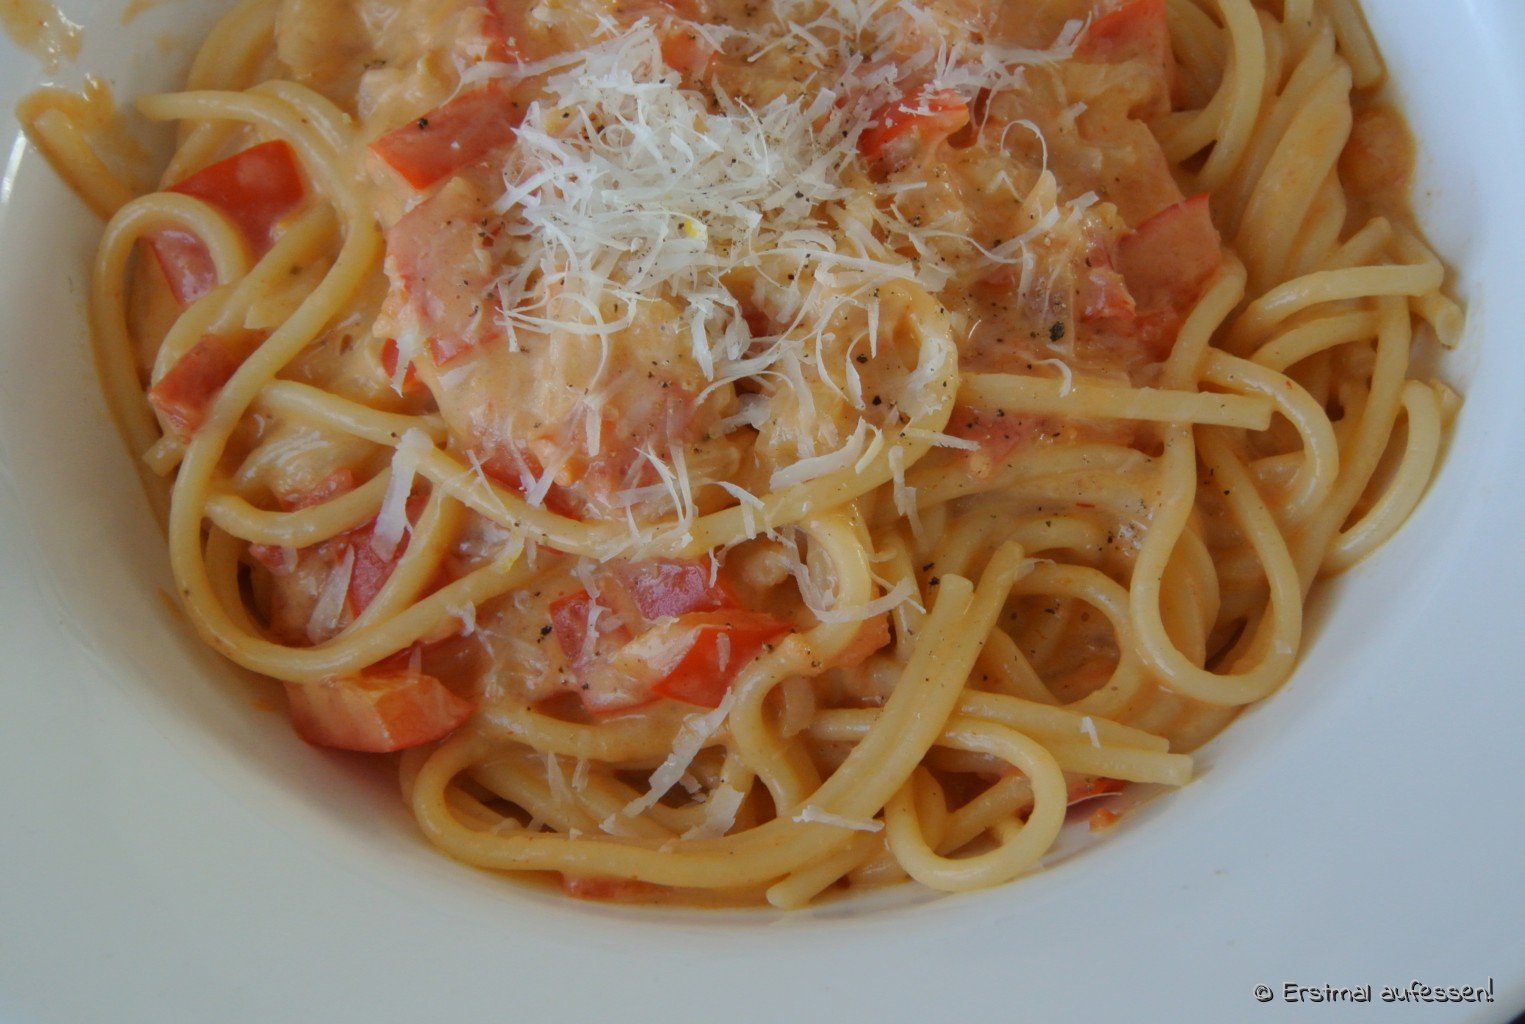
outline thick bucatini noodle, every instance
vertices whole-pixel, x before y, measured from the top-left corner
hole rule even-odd
[[[402,787],[428,840],[474,866],[555,874],[577,896],[803,905],[827,889],[911,879],[941,891],[993,886],[1038,866],[1075,803],[1093,798],[1092,828],[1114,821],[1136,784],[1186,784],[1196,748],[1294,671],[1309,588],[1391,537],[1422,496],[1458,398],[1442,383],[1409,376],[1416,339],[1456,344],[1463,319],[1405,208],[1413,148],[1400,116],[1380,100],[1383,66],[1351,0],[241,0],[206,40],[181,92],[140,99],[144,116],[179,125],[160,187],[139,195],[101,93],[36,92],[19,111],[34,140],[107,222],[94,271],[91,314],[106,393],[165,521],[180,600],[204,640],[234,662],[284,683],[297,732],[318,745],[400,755]]]

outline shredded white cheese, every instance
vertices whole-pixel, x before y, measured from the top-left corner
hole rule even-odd
[[[728,690],[720,705],[711,711],[686,717],[679,729],[669,755],[649,777],[647,793],[629,803],[617,816],[632,819],[650,809],[687,774],[694,759],[721,727],[734,701],[734,692]]]
[[[1071,393],[1074,383],[1074,375],[1071,367],[1061,359],[1054,358],[1035,360],[1033,365],[1054,366],[1059,372],[1062,382],[1060,389],[1060,397],[1066,397]]]
[[[340,620],[344,611],[354,564],[354,549],[347,545],[339,562],[326,579],[311,613],[307,627],[308,638],[313,643],[320,643],[332,636],[338,630]]]
[[[711,792],[704,806],[704,815],[702,821],[684,832],[680,838],[684,840],[716,838],[726,835],[734,825],[737,814],[746,797],[745,793],[726,784],[722,784]]]
[[[829,812],[808,803],[794,815],[793,820],[800,823],[820,823],[854,831],[877,832],[883,829],[883,822],[876,819],[857,819]]]
[[[404,534],[409,528],[406,505],[411,493],[418,465],[423,453],[433,447],[428,435],[414,427],[404,433],[393,453],[388,484],[376,520],[370,541],[372,549],[380,558],[389,559],[394,553]]]
[[[823,455],[799,460],[774,472],[769,483],[771,489],[778,490],[834,473],[854,465],[863,453],[867,442],[869,427],[866,421],[859,419],[854,432],[840,449]]]

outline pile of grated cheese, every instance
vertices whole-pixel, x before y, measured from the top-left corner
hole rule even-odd
[[[511,345],[522,331],[564,330],[610,339],[629,325],[642,301],[680,296],[692,357],[713,382],[767,377],[770,371],[797,385],[804,374],[821,375],[810,358],[834,309],[886,280],[917,280],[936,290],[948,276],[927,257],[936,228],[899,220],[893,203],[864,207],[864,190],[897,190],[869,183],[857,154],[858,138],[885,104],[903,97],[909,80],[952,89],[971,100],[978,91],[1020,88],[1026,67],[1071,55],[1080,25],[1071,25],[1049,51],[1030,51],[969,41],[908,0],[782,0],[772,6],[772,22],[750,31],[727,29],[718,41],[729,51],[755,62],[775,47],[792,45],[818,73],[802,87],[755,108],[716,90],[690,88],[663,62],[658,28],[645,19],[625,28],[606,23],[607,37],[569,58],[554,58],[541,100],[528,113],[504,172],[505,191],[496,206],[513,241],[514,258],[496,284]],[[796,308],[769,311],[794,323],[772,338],[754,340],[730,286],[740,271],[754,271],[776,286],[798,278]],[[1013,239],[991,258],[1015,262],[1025,240]],[[504,74],[542,73],[546,68],[500,66]],[[935,40],[935,46],[903,47],[906,38]],[[899,252],[908,237],[917,255]]]
[[[477,74],[543,78],[542,99],[531,105],[503,168],[503,191],[496,203],[503,268],[494,283],[503,327],[513,349],[525,337],[567,332],[597,339],[602,354],[586,393],[595,406],[612,367],[633,364],[641,354],[619,350],[644,303],[670,302],[679,309],[684,347],[713,389],[746,382],[734,412],[719,425],[720,434],[781,420],[790,450],[774,453],[773,488],[804,483],[864,460],[884,444],[883,432],[918,401],[913,373],[899,402],[874,412],[868,406],[853,352],[879,356],[878,285],[906,280],[936,293],[955,276],[943,254],[951,238],[993,263],[1018,265],[1024,290],[1043,276],[1029,243],[1072,226],[1095,196],[1061,204],[1054,188],[1028,199],[1041,205],[1030,232],[986,251],[956,227],[903,216],[898,201],[922,182],[873,182],[858,151],[859,138],[887,105],[950,88],[971,103],[978,93],[1022,88],[1027,68],[1070,58],[1084,26],[1071,22],[1048,50],[1030,50],[984,42],[977,26],[963,25],[910,0],[777,0],[747,27],[694,26],[730,57],[763,66],[782,47],[810,73],[766,103],[750,106],[713,83],[694,88],[663,62],[659,27],[645,18],[629,26],[606,20],[599,39],[584,49],[531,65],[492,65]],[[680,530],[695,517],[694,486],[679,451],[662,458],[647,450],[659,483],[620,494],[633,537],[642,535],[628,508],[665,496]],[[914,517],[914,495],[896,464],[896,505]],[[841,338],[842,311],[862,317],[862,337]],[[757,338],[747,316],[761,306],[773,332]],[[553,473],[549,466],[526,495],[539,504]],[[750,508],[757,498],[732,494]]]

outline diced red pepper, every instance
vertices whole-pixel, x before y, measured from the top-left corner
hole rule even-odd
[[[370,149],[415,189],[424,189],[476,162],[492,151],[511,142],[524,115],[524,107],[498,82],[492,81],[481,87],[461,93],[426,115],[386,133],[371,143]]]
[[[922,87],[884,105],[874,113],[871,124],[859,137],[858,148],[877,175],[884,176],[911,165],[917,158],[957,132],[970,122],[970,111],[965,101],[952,89],[929,90]]]
[[[291,146],[283,140],[273,140],[250,148],[204,168],[171,187],[169,191],[198,198],[220,210],[236,224],[256,256],[265,253],[271,244],[274,226],[302,201],[306,191]],[[215,269],[203,242],[190,232],[166,228],[148,239],[173,294],[180,303],[189,303],[207,293],[215,284]]]
[[[206,410],[213,397],[238,369],[240,360],[226,339],[210,334],[205,336],[179,359],[148,391],[149,403],[159,412],[175,435],[183,442],[189,441],[204,420]]]
[[[475,711],[475,703],[453,693],[431,675],[403,670],[370,670],[359,675],[312,683],[286,683],[292,722],[297,733],[310,744],[346,750],[379,753],[396,751],[440,739],[467,721]]]

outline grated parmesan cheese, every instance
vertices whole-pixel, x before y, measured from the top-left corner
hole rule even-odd
[[[704,814],[701,822],[685,831],[680,838],[684,840],[718,838],[725,835],[734,827],[737,814],[746,797],[746,793],[723,783],[711,792],[704,805]]]
[[[431,440],[421,429],[413,428],[404,433],[393,453],[389,481],[375,523],[370,542],[373,551],[382,559],[389,559],[395,552],[405,532],[410,529],[406,509],[407,502],[411,494],[416,471],[423,453],[433,447]]]
[[[1060,396],[1064,397],[1070,394],[1074,385],[1074,376],[1072,368],[1063,360],[1056,358],[1050,358],[1041,360],[1035,360],[1032,365],[1054,366],[1058,371],[1062,381],[1060,389]]]
[[[649,777],[647,793],[626,805],[615,817],[632,818],[644,813],[652,807],[686,775],[694,759],[720,729],[734,702],[734,691],[728,690],[720,705],[709,712],[687,716],[680,727],[668,756]]]
[[[338,629],[348,593],[355,559],[353,547],[346,546],[339,562],[326,579],[311,613],[307,627],[308,639],[315,644],[320,643],[332,636]]]
[[[810,804],[806,804],[794,815],[793,820],[800,823],[820,823],[854,831],[869,832],[880,832],[884,826],[883,822],[875,819],[858,819],[832,813]]]

